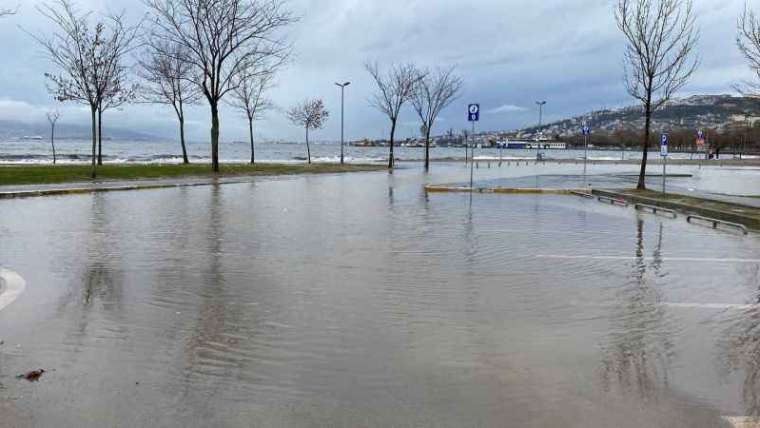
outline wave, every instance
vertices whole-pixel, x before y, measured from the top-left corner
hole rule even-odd
[[[535,160],[535,156],[531,157],[509,156],[502,156],[501,159],[503,161],[511,161],[516,160],[520,161],[527,160]],[[474,160],[479,161],[499,161],[500,158],[497,156],[474,156]],[[464,158],[459,158],[462,159]]]
[[[350,163],[367,163],[386,162],[388,158],[376,157],[360,157],[344,156],[344,161]],[[317,163],[340,163],[340,156],[312,156],[312,162]],[[307,161],[307,157],[303,156],[293,156],[291,159],[296,161],[303,162]]]

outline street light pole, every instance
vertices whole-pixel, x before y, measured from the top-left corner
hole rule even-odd
[[[538,128],[539,128],[538,132],[540,132],[540,129],[542,125],[542,120],[543,106],[546,105],[547,101],[536,101],[536,103],[539,107],[539,117]],[[539,161],[540,157],[540,144],[539,137],[536,137],[537,153],[537,162]]]
[[[351,82],[346,82],[342,83],[334,83],[341,88],[341,143],[340,164],[343,165],[344,163],[344,95],[345,87],[349,86]]]

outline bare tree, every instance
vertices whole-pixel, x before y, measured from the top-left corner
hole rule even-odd
[[[89,14],[79,14],[69,1],[61,0],[56,3],[57,7],[50,5],[39,6],[38,10],[57,27],[58,32],[49,37],[41,36],[33,36],[38,41],[53,64],[60,69],[60,74],[45,73],[50,83],[49,89],[58,101],[74,101],[89,105],[91,113],[92,163],[92,178],[96,177],[96,146],[97,142],[96,125],[96,114],[99,98],[96,81],[92,67],[96,55],[95,51],[94,40],[100,40],[104,31],[104,26],[99,24],[92,31],[88,22]]]
[[[137,33],[137,27],[128,27],[124,25],[121,15],[109,17],[90,26],[91,14],[78,12],[69,0],[57,0],[52,3],[39,6],[38,10],[55,25],[56,31],[51,36],[33,35],[51,61],[59,70],[59,74],[46,73],[49,83],[49,89],[60,102],[73,101],[89,105],[91,113],[92,154],[92,178],[96,178],[96,153],[98,129],[96,117],[100,106],[113,90],[117,72],[121,67],[120,62],[129,50]]]
[[[141,98],[148,102],[172,106],[179,122],[179,136],[184,164],[190,164],[186,146],[184,126],[185,122],[185,107],[199,101],[201,95],[198,86],[193,83],[192,65],[187,59],[189,55],[187,49],[179,44],[169,44],[155,38],[149,38],[147,44],[148,48],[143,59],[139,60],[140,74],[146,84],[141,87]]]
[[[138,89],[137,85],[127,83],[127,68],[120,64],[120,60],[116,60],[104,80],[100,101],[98,105],[97,119],[98,137],[98,165],[102,165],[102,117],[104,112],[109,110],[116,109],[134,100],[137,96]],[[118,53],[114,51],[110,55],[115,55]]]
[[[447,69],[438,69],[432,73],[425,72],[416,84],[411,101],[413,106],[421,121],[421,128],[425,142],[425,171],[429,170],[430,135],[437,119],[442,110],[451,104],[460,94],[463,83],[462,79],[454,74],[455,66]]]
[[[415,85],[422,77],[414,64],[392,65],[387,73],[382,72],[377,63],[366,63],[365,68],[372,76],[377,86],[375,94],[370,98],[370,104],[375,108],[387,116],[391,123],[389,157],[388,168],[392,169],[395,163],[394,154],[394,145],[395,133],[402,106],[413,97]]]
[[[320,99],[308,100],[292,107],[286,114],[289,120],[294,124],[304,127],[305,131],[305,136],[307,148],[307,159],[309,164],[311,164],[310,148],[309,143],[309,130],[322,128],[329,116],[329,112],[324,107],[324,102]]]
[[[760,18],[746,3],[744,10],[739,19],[738,26],[739,33],[737,37],[737,43],[740,50],[748,62],[751,69],[755,74],[757,79],[753,82],[745,82],[737,87],[742,94],[755,97],[760,97]]]
[[[637,189],[645,189],[646,168],[651,136],[651,115],[666,103],[674,93],[684,86],[697,68],[698,60],[692,58],[698,39],[692,0],[619,0],[615,16],[618,27],[625,36],[627,43],[625,53],[625,79],[628,93],[642,104],[645,121],[645,127],[642,145],[642,160]]]
[[[57,160],[56,154],[55,141],[55,131],[56,125],[61,115],[58,110],[54,110],[48,112],[46,116],[49,123],[51,127],[51,136],[50,140],[52,149],[53,159],[53,165],[55,165]]]
[[[194,82],[208,101],[211,112],[211,155],[214,172],[219,170],[219,105],[227,93],[231,92],[252,63],[284,61],[289,53],[289,47],[278,33],[297,19],[285,9],[283,0],[144,0],[153,14],[156,25],[154,36],[164,43],[182,46],[187,52],[187,60],[193,67]]]
[[[260,67],[252,66],[247,75],[241,76],[240,81],[236,85],[231,97],[230,105],[244,112],[248,121],[251,150],[250,164],[255,164],[254,126],[253,125],[255,120],[262,119],[265,111],[270,109],[274,106],[269,99],[265,97],[265,92],[272,87],[273,71],[270,67]]]

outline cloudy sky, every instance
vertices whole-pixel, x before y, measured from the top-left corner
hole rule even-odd
[[[302,19],[289,30],[296,51],[289,67],[278,75],[278,85],[270,94],[274,102],[283,109],[307,97],[322,97],[333,116],[316,138],[326,140],[339,138],[340,91],[333,82],[351,80],[346,96],[346,125],[347,139],[386,137],[388,121],[367,104],[374,85],[362,67],[365,61],[412,62],[431,67],[456,65],[466,84],[461,98],[443,113],[435,131],[466,128],[466,103],[479,102],[483,111],[480,129],[513,129],[537,122],[536,100],[547,100],[545,117],[551,121],[605,107],[616,107],[630,103],[622,84],[621,54],[624,41],[613,21],[614,0],[475,0],[470,2],[450,0],[290,0],[289,7]],[[45,112],[54,105],[46,90],[43,72],[54,71],[26,31],[50,32],[50,26],[35,8],[38,0],[0,0],[0,4],[20,4],[19,13],[0,22],[0,119],[43,121]],[[682,94],[732,93],[732,83],[751,77],[735,45],[736,21],[745,0],[695,0],[701,36],[699,50],[702,65]],[[175,120],[172,112],[162,106],[128,106],[105,117],[108,123],[168,137],[173,135]],[[140,0],[73,0],[81,9],[104,13],[126,10],[130,18],[137,20],[146,12]],[[259,137],[267,139],[301,139],[301,131],[288,123],[281,112],[275,111],[257,125]],[[222,138],[226,140],[245,139],[245,124],[241,115],[227,108],[222,116]],[[209,128],[208,109],[201,106],[193,110],[188,128],[193,139],[205,139]],[[87,114],[79,105],[61,106],[65,122],[87,124]],[[413,112],[407,109],[401,118],[400,133],[405,136],[418,134],[419,125]]]

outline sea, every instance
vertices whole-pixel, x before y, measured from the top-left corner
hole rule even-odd
[[[103,161],[109,163],[182,163],[180,144],[174,141],[103,140]],[[52,164],[53,157],[50,142],[46,140],[18,140],[0,141],[0,164]],[[255,144],[257,162],[301,163],[307,160],[307,149],[305,143],[289,142],[262,142]],[[57,162],[74,164],[90,162],[91,141],[82,139],[61,139],[56,141]],[[356,147],[346,144],[344,148],[346,161],[354,163],[381,163],[387,161],[389,147]],[[476,160],[528,160],[536,158],[536,150],[476,148],[474,154]],[[250,144],[246,142],[221,142],[220,147],[220,161],[224,163],[246,162],[250,160]],[[340,143],[334,142],[311,143],[312,162],[335,162],[340,160]],[[588,160],[628,160],[641,158],[641,153],[637,150],[626,151],[589,149]],[[432,147],[431,159],[438,161],[462,160],[465,156],[465,149],[460,147]],[[210,161],[210,144],[206,142],[188,142],[188,151],[191,162],[201,163]],[[422,161],[425,155],[424,147],[394,147],[396,161]],[[584,150],[542,150],[545,159],[584,159]],[[697,159],[705,155],[697,153],[671,153],[671,159]],[[660,156],[658,151],[650,153],[650,156]],[[732,158],[732,154],[725,154],[725,158]]]

